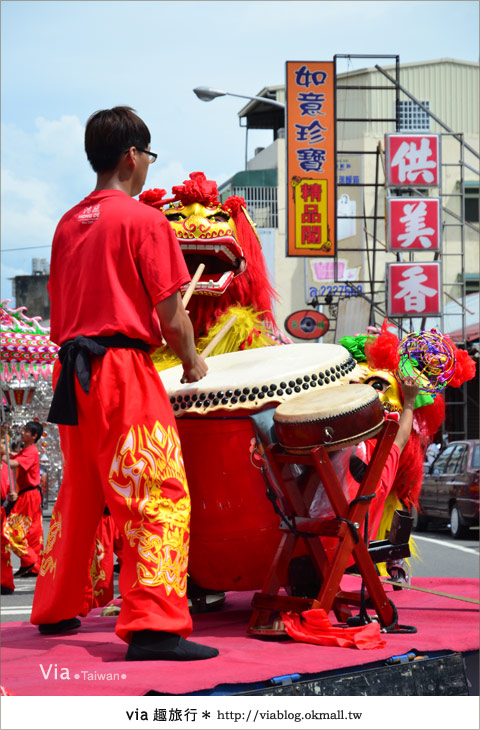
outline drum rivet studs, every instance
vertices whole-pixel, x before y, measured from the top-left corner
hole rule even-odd
[[[246,388],[243,388],[243,392],[246,396],[247,395],[250,393],[250,389],[248,387],[244,387]]]
[[[333,429],[329,427],[325,427],[323,432],[324,436],[324,442],[328,443],[332,441],[333,437]]]
[[[227,390],[225,394],[228,398],[232,397],[233,393],[233,391],[231,390]]]
[[[286,392],[288,395],[292,394],[292,389],[290,388],[286,388]]]
[[[257,394],[259,393],[259,389],[258,387],[254,387],[253,389],[252,387],[252,393]]]
[[[278,395],[281,396],[283,395],[283,389],[279,388],[277,392]]]
[[[275,391],[277,387],[275,384],[271,384],[270,386],[270,390],[273,391]]]
[[[304,381],[309,382],[310,380],[310,376],[306,375],[304,377]]]
[[[309,387],[309,383],[303,383],[302,387],[304,390],[308,390],[310,386]]]
[[[216,406],[220,403],[219,402],[218,398],[214,398],[212,401],[212,403],[215,407]]]
[[[297,378],[295,382],[299,385],[301,385],[303,381],[302,378]]]
[[[296,393],[297,393],[301,392],[301,388],[297,385],[294,389]]]
[[[280,388],[284,389],[288,386],[287,385],[286,383],[282,381],[280,384]]]
[[[336,375],[334,374],[331,375],[331,380],[332,382],[336,380]]]
[[[234,394],[236,396],[240,396],[241,394],[241,390],[239,389],[235,389]]]
[[[330,382],[330,378],[328,377],[326,377],[324,382],[326,383],[324,384],[329,384]]]
[[[312,376],[311,377],[313,381],[316,381],[318,376],[316,374],[312,374]]]
[[[250,401],[254,401],[255,399],[255,395],[251,393],[251,394],[248,395],[248,400]]]
[[[267,385],[263,385],[261,389],[263,393],[267,393],[269,389]]]
[[[317,384],[316,381],[312,380],[310,383],[311,388],[312,387],[316,387]]]
[[[271,390],[270,389],[267,393],[268,398],[269,397],[273,397],[274,396],[274,392]]]
[[[259,392],[258,394],[258,398],[261,399],[263,399],[265,397],[265,393],[263,392]]]

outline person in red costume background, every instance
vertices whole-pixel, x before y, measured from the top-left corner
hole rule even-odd
[[[20,559],[20,567],[15,575],[19,577],[37,577],[39,572],[43,545],[43,526],[41,506],[40,471],[39,454],[35,444],[43,434],[43,428],[40,423],[32,421],[25,424],[21,433],[23,447],[20,451],[10,454],[10,466],[16,469],[16,491],[14,499],[14,504],[7,517],[7,527],[11,549]],[[2,461],[7,462],[6,454],[2,456]]]
[[[63,480],[52,518],[33,603],[31,620],[44,635],[76,630],[92,605],[92,586],[89,573],[95,533],[106,504],[124,539],[120,583],[123,602],[115,633],[129,644],[126,660],[197,660],[217,656],[218,650],[186,640],[192,629],[186,594],[186,574],[189,540],[190,501],[180,445],[171,406],[148,352],[166,340],[182,361],[185,380],[192,383],[206,375],[207,365],[195,350],[191,324],[178,291],[190,279],[178,244],[165,217],[132,199],[143,189],[149,165],[157,157],[150,149],[150,131],[130,107],[117,107],[92,114],[85,128],[85,151],[98,179],[94,191],[63,216],[55,231],[48,288],[51,301],[51,338],[61,346],[54,372],[55,391],[48,419],[59,424],[62,450],[65,460]]]
[[[1,595],[7,595],[12,594],[15,589],[11,559],[11,549],[8,529],[6,512],[4,504],[11,489],[8,464],[3,461],[3,456],[6,455],[6,446],[3,437],[0,446],[2,459],[1,464],[1,539]]]
[[[412,430],[401,455],[392,488],[374,522],[371,538],[382,539],[387,537],[395,509],[404,510],[419,509],[418,500],[422,483],[424,457],[426,448],[441,426],[445,415],[445,402],[441,391],[434,396],[421,392],[415,399]],[[383,404],[387,417],[400,417],[404,407],[403,394],[396,377],[396,372],[399,360],[399,339],[391,330],[392,326],[386,319],[381,328],[365,334],[343,337],[339,342],[350,351],[363,371],[362,382],[369,384],[376,389]],[[466,351],[458,349],[451,343],[456,359],[455,372],[448,385],[458,387],[475,376],[475,364]],[[405,583],[410,583],[410,572],[407,560],[396,560],[379,565],[380,574],[389,575],[393,580]],[[415,545],[411,540],[411,556],[416,556]]]

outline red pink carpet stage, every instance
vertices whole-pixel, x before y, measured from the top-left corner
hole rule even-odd
[[[438,651],[466,652],[477,651],[479,647],[478,604],[413,590],[394,591],[388,586],[387,593],[397,607],[399,624],[417,627],[417,634],[385,634],[386,644],[382,649],[363,650],[298,643],[290,639],[263,640],[245,635],[251,611],[252,592],[229,593],[223,610],[213,613],[194,616],[194,631],[192,639],[219,648],[220,656],[204,662],[124,662],[126,645],[114,635],[115,617],[101,617],[99,608],[82,620],[82,627],[78,632],[61,636],[42,636],[35,627],[26,622],[3,624],[1,682],[9,691],[17,695],[140,696],[152,691],[161,694],[185,695],[190,693],[209,694],[217,685],[230,685],[225,694],[237,694],[245,684],[264,682],[280,675],[308,675],[345,669],[360,670],[363,666],[414,650],[423,655]],[[448,578],[415,578],[412,584],[421,588],[477,600],[479,596],[479,580]],[[360,580],[348,575],[341,584],[348,590],[359,588]]]

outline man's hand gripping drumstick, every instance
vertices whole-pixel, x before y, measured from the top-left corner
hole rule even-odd
[[[206,375],[208,368],[203,358],[196,351],[193,327],[185,307],[193,292],[194,288],[204,269],[204,264],[200,264],[182,300],[179,290],[170,296],[156,304],[156,311],[158,315],[163,336],[166,342],[180,359],[183,365],[184,373],[183,378],[185,382],[193,382],[201,379]]]

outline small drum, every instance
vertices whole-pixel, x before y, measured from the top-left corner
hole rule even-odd
[[[252,441],[255,435],[250,415],[286,402],[300,393],[325,393],[352,379],[358,379],[358,369],[348,351],[341,346],[310,343],[306,344],[267,347],[208,357],[209,370],[205,378],[194,383],[181,384],[183,369],[180,365],[161,372],[160,376],[169,396],[176,416],[192,503],[190,542],[189,573],[199,585],[216,590],[245,590],[260,589],[271,565],[280,540],[279,519],[266,495],[266,485],[260,469],[254,466],[251,459]]]
[[[300,395],[291,399],[277,407],[274,416],[275,429],[281,446],[287,451],[293,453],[307,452],[316,446],[323,445],[327,451],[335,451],[371,438],[378,433],[384,423],[384,409],[376,391],[371,386],[363,384],[345,384],[337,388]]]

